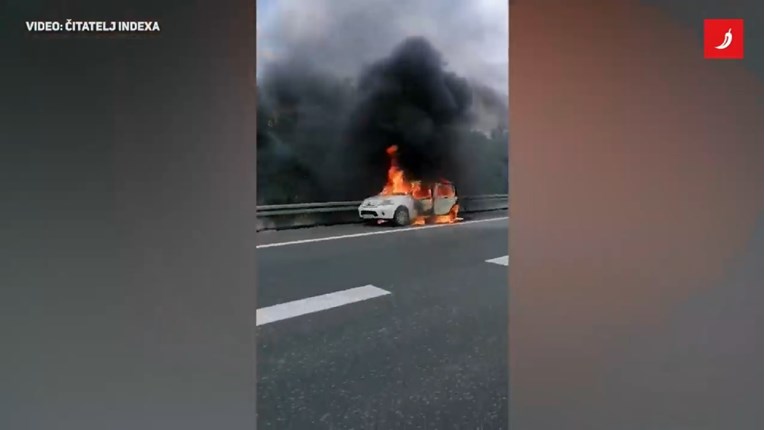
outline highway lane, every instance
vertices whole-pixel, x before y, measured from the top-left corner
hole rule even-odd
[[[477,216],[465,224],[368,235],[391,230],[385,227],[344,226],[266,233],[261,235],[260,245],[291,243],[279,246],[261,247],[258,251],[258,309],[371,284],[389,294],[260,326],[258,330],[258,428],[284,429],[417,428],[427,429],[506,428],[508,420],[507,307],[507,266],[486,261],[507,255],[507,213],[495,212]],[[328,240],[315,240],[348,235],[361,235]]]

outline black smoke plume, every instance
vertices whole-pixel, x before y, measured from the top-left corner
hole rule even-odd
[[[434,180],[443,178],[454,181],[461,194],[504,193],[507,187],[507,155],[506,104],[490,89],[468,81],[447,70],[444,58],[425,38],[405,39],[386,57],[366,67],[355,80],[323,72],[310,61],[296,58],[271,64],[264,72],[258,84],[258,202],[262,204],[361,199],[380,191],[385,183],[389,161],[386,149],[393,144],[399,147],[399,163],[410,179]],[[475,130],[483,122],[484,132]]]
[[[396,48],[390,56],[368,67],[359,79],[358,95],[360,99],[350,118],[348,138],[348,154],[352,157],[349,162],[356,167],[351,183],[357,185],[353,190],[354,194],[369,194],[378,190],[385,181],[389,160],[385,150],[392,145],[398,145],[400,166],[410,178],[431,181],[443,178],[458,181],[460,174],[460,162],[456,148],[459,143],[459,127],[467,125],[472,98],[471,88],[467,81],[444,69],[445,63],[440,53],[435,50],[427,40],[418,37],[407,39]]]

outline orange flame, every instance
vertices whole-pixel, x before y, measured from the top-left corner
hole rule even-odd
[[[409,194],[416,198],[429,198],[431,194],[430,189],[424,187],[420,181],[411,181],[407,179],[405,174],[398,164],[398,148],[395,144],[385,149],[390,159],[390,166],[388,170],[387,182],[380,194],[382,195],[405,194]]]
[[[449,213],[444,215],[435,216],[433,222],[437,224],[450,223],[454,223],[461,220],[458,216],[459,209],[459,205],[455,204],[451,209]]]

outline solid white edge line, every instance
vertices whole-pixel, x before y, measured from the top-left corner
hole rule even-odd
[[[487,260],[485,262],[495,264],[499,265],[508,266],[509,262],[509,256],[507,255]]]
[[[363,286],[293,301],[262,308],[256,310],[256,326],[259,326],[304,315],[318,312],[390,294],[390,292],[372,285]]]
[[[318,238],[273,243],[257,245],[256,249],[285,246],[292,245],[341,239],[352,238],[376,235],[398,233],[412,231],[419,231],[427,229],[454,226],[466,225],[470,224],[504,220],[510,218],[507,216],[500,217],[485,219],[459,222],[451,224],[440,224],[402,228],[380,231],[351,234]]]

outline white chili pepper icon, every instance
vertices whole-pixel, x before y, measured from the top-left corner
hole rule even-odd
[[[721,50],[726,48],[731,44],[732,40],[732,29],[729,28],[728,32],[725,33],[724,40],[720,45],[715,47],[716,49]]]

